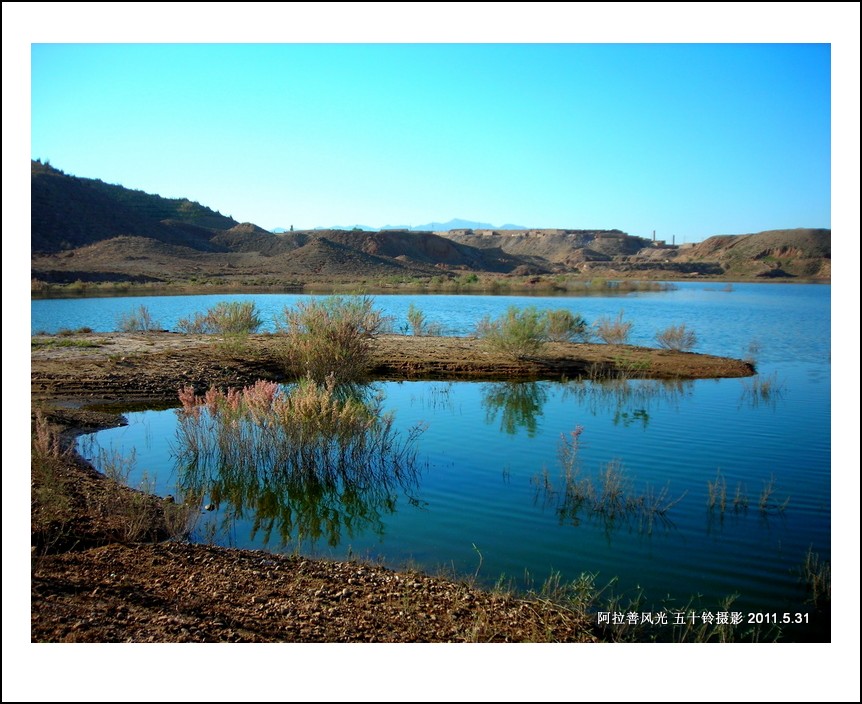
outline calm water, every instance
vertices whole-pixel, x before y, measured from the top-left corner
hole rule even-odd
[[[248,494],[244,506],[222,500],[218,512],[202,513],[197,534],[223,544],[340,557],[351,555],[379,558],[396,567],[411,563],[431,572],[443,568],[493,584],[502,574],[522,581],[525,571],[539,582],[556,570],[570,580],[585,571],[598,573],[599,584],[618,576],[617,592],[634,593],[641,588],[651,604],[669,597],[679,606],[700,594],[704,608],[716,609],[720,599],[737,592],[736,611],[804,611],[805,593],[799,583],[799,569],[809,548],[830,560],[830,286],[735,284],[731,293],[717,285],[685,283],[675,291],[608,298],[528,298],[477,296],[377,296],[378,305],[400,322],[412,301],[452,334],[468,334],[483,314],[497,315],[511,304],[574,310],[591,320],[623,311],[634,324],[632,342],[650,345],[656,330],[684,321],[698,332],[701,352],[741,357],[754,348],[761,377],[772,380],[779,390],[767,399],[751,394],[752,380],[728,379],[666,384],[636,380],[623,388],[585,382],[492,383],[394,382],[377,384],[403,433],[419,422],[428,426],[417,442],[417,475],[389,497],[358,491],[349,503],[309,505],[306,496],[285,497],[294,520],[289,526],[263,520],[265,503]],[[667,493],[668,500],[680,499],[663,518],[635,513],[611,517],[566,505],[559,453],[560,438],[582,426],[577,463],[582,475],[594,477],[611,462],[628,478],[631,495]],[[135,455],[134,484],[144,471],[162,493],[176,493],[176,411],[128,413],[129,426],[102,432],[81,441],[82,451],[92,458],[103,449]],[[33,330],[87,326],[109,330],[113,316],[143,302],[169,329],[177,318],[241,296],[33,301]],[[727,510],[708,509],[708,485],[720,473],[727,485]],[[297,296],[256,296],[259,307],[272,314]],[[757,499],[770,481],[775,486],[768,510],[759,511]],[[734,510],[732,500],[738,486],[749,501],[748,510]]]

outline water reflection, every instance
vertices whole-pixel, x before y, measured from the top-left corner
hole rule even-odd
[[[500,429],[508,434],[513,435],[521,428],[525,429],[529,437],[534,437],[538,428],[537,419],[543,415],[543,408],[548,398],[548,392],[545,384],[538,382],[512,382],[488,383],[482,390],[482,403],[488,424],[495,424],[498,414],[500,418]]]
[[[281,548],[293,540],[336,545],[344,538],[367,532],[383,535],[385,515],[394,512],[399,492],[409,497],[418,480],[415,441],[424,428],[416,425],[403,436],[393,429],[393,415],[381,412],[382,397],[347,395],[333,384],[318,385],[308,380],[289,389],[267,382],[225,393],[211,388],[205,396],[195,396],[192,389],[182,390],[175,447],[178,487],[186,499],[212,503],[223,515],[222,533],[238,520],[250,520],[252,535],[268,546],[276,535]]]
[[[651,419],[651,408],[658,407],[663,404],[669,407],[677,407],[680,401],[693,394],[694,382],[689,380],[643,380],[612,379],[601,381],[571,381],[563,385],[563,398],[575,399],[579,405],[595,416],[610,414],[615,425],[629,426],[639,424],[646,429]]]

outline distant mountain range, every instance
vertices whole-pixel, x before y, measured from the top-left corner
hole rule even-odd
[[[314,228],[315,231],[328,230],[358,230],[367,231],[402,230],[418,232],[443,232],[460,229],[505,230],[525,230],[530,229],[523,226],[508,224],[497,226],[486,223],[455,218],[445,223],[433,222],[418,226],[396,225],[385,225],[379,228],[374,228],[364,225],[319,227]],[[271,231],[275,234],[286,233],[289,229],[279,227]]]
[[[361,226],[272,233],[250,223],[241,223],[189,199],[169,199],[92,179],[73,177],[49,165],[36,161],[31,162],[31,275],[35,284],[86,282],[180,282],[288,286],[315,282],[395,280],[461,276],[465,271],[524,276],[575,274],[586,277],[670,278],[708,276],[751,278],[801,277],[827,279],[831,274],[831,231],[822,229],[778,230],[753,234],[714,236],[696,245],[670,246],[615,230],[530,229],[509,225],[497,226],[459,219],[406,228],[387,227],[377,231]]]

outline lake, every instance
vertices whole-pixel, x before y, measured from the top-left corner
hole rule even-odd
[[[717,610],[722,599],[738,593],[733,609],[747,613],[810,612],[799,571],[809,550],[831,561],[830,398],[830,285],[732,284],[683,282],[673,291],[601,297],[374,296],[398,332],[412,303],[449,334],[467,335],[483,315],[499,316],[509,305],[570,309],[590,321],[620,313],[633,324],[631,343],[653,346],[656,331],[684,322],[698,333],[698,352],[756,359],[759,377],[665,383],[638,380],[612,384],[593,382],[380,382],[374,385],[402,437],[419,423],[425,430],[416,438],[416,471],[389,482],[386,492],[367,487],[318,498],[292,487],[282,493],[278,512],[252,488],[218,485],[215,476],[194,478],[196,488],[220,492],[217,511],[202,512],[196,530],[198,539],[239,547],[265,548],[335,558],[354,556],[382,561],[388,565],[473,576],[488,587],[502,578],[523,587],[556,573],[568,580],[588,571],[626,597],[642,594],[646,604],[683,608],[693,597],[703,609]],[[99,332],[114,329],[117,316],[143,303],[165,328],[222,300],[255,300],[269,322],[300,295],[247,295],[35,300],[31,306],[33,331],[88,326]],[[81,438],[79,448],[86,457],[135,455],[130,483],[137,485],[145,474],[160,494],[175,494],[192,479],[178,464],[177,411],[128,412],[129,425]],[[641,508],[607,513],[571,499],[559,450],[574,447],[572,431],[578,432],[572,466],[597,489],[610,468]],[[811,623],[787,631],[796,640],[828,639],[828,625]],[[651,506],[672,504],[665,513],[643,510],[644,499]]]

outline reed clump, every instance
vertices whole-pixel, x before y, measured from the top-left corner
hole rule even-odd
[[[777,376],[777,372],[765,377],[757,375],[748,380],[743,380],[743,398],[748,400],[754,407],[762,403],[774,403],[783,397],[784,393],[784,385]]]
[[[229,516],[253,516],[253,532],[262,531],[266,543],[275,530],[283,543],[324,538],[333,545],[358,529],[382,531],[381,514],[393,511],[399,492],[409,491],[416,481],[416,440],[425,427],[417,424],[403,436],[393,428],[394,415],[382,411],[380,397],[363,398],[335,383],[332,375],[322,385],[307,377],[288,389],[264,380],[246,388],[223,391],[212,388],[199,397],[190,386],[181,390],[176,448],[181,486],[185,494],[208,495],[215,507],[227,506]]]
[[[717,510],[724,513],[727,503],[727,484],[726,480],[718,470],[715,481],[707,481],[708,493],[708,498],[707,503],[709,510]]]
[[[765,514],[772,510],[782,512],[785,510],[790,500],[789,496],[779,502],[774,496],[776,488],[776,480],[774,474],[768,479],[764,481],[758,502],[758,507],[761,513]]]
[[[816,608],[827,606],[831,603],[831,563],[827,560],[823,560],[809,546],[802,568],[802,579],[810,596],[810,600]]]
[[[327,474],[400,464],[413,455],[411,443],[402,443],[393,427],[394,415],[382,411],[379,397],[367,403],[353,395],[342,393],[331,374],[322,385],[308,376],[287,391],[275,383],[262,380],[247,388],[222,391],[212,387],[201,397],[189,386],[178,392],[182,406],[179,410],[180,453],[185,460],[208,461],[252,472],[261,467],[274,472]]]
[[[567,435],[561,436],[558,450],[561,469],[559,485],[555,483],[546,467],[541,474],[533,477],[537,499],[541,496],[545,504],[552,505],[560,520],[579,524],[581,515],[599,517],[610,527],[616,522],[636,519],[642,532],[651,532],[656,521],[666,521],[668,511],[686,496],[671,497],[668,485],[658,491],[648,485],[641,491],[637,491],[619,459],[606,463],[594,476],[583,474],[578,457],[583,427],[578,426]]]

